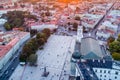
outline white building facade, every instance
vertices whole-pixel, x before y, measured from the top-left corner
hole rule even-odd
[[[16,54],[14,53],[20,48],[22,44],[30,38],[30,33],[27,34],[23,37],[22,38],[18,38],[16,39],[15,37],[16,41],[18,39],[18,42],[7,52],[5,56],[3,56],[0,60],[0,71],[2,69],[12,56]],[[11,40],[11,42],[12,42],[12,41]]]

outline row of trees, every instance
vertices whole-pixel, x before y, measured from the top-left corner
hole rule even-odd
[[[32,38],[28,43],[27,42],[23,48],[22,53],[20,56],[20,62],[28,62],[32,65],[34,65],[37,61],[37,55],[35,54],[38,49],[44,45],[47,41],[47,40],[49,37],[51,33],[50,29],[47,29],[47,28],[42,31],[43,32],[37,33],[37,34],[35,38]]]
[[[72,28],[69,28],[69,30],[77,31],[77,29],[79,25],[79,23],[75,22],[69,22],[66,24],[71,25],[72,25]],[[79,21],[81,20],[79,16],[75,16],[74,20],[81,22]],[[68,19],[70,19],[69,16]]]
[[[7,13],[2,15],[2,19],[3,18],[7,19],[7,21],[4,25],[5,29],[7,30],[11,30],[13,28],[17,27],[17,28],[21,27],[25,27],[24,22],[26,21],[24,19],[26,18],[36,20],[37,21],[38,20],[36,16],[35,15],[31,15],[29,12],[23,11],[11,11],[7,12]]]
[[[74,31],[77,31],[78,25],[78,23],[73,23],[73,27]]]
[[[69,22],[66,24],[71,25],[72,25],[71,29],[70,27],[69,30],[76,31],[77,31],[78,25],[79,24],[75,22],[73,23]]]
[[[111,38],[110,36],[107,42],[108,46],[109,46],[109,50],[111,53],[112,57],[116,60],[120,60],[120,35],[119,33],[117,40],[115,40],[115,38],[111,36]]]

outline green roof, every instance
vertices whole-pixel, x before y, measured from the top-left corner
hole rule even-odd
[[[83,58],[92,59],[97,59],[95,58],[99,59],[104,57],[103,56],[99,43],[98,45],[98,41],[96,39],[89,37],[85,38],[83,38],[81,42],[81,56],[82,54]]]
[[[80,53],[77,51],[72,54],[72,58],[76,59],[80,59],[81,56]]]
[[[97,56],[94,52],[91,52],[89,53],[82,58],[86,59],[85,58],[87,59],[92,58],[92,59],[96,59],[101,58]]]

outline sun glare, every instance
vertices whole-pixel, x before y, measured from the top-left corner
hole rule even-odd
[[[57,0],[60,2],[68,3],[74,1],[76,2],[80,0]]]

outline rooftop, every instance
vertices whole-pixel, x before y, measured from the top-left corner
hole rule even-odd
[[[79,51],[77,51],[73,53],[72,56],[74,59],[80,59],[81,55],[80,55]]]
[[[12,47],[24,36],[29,33],[25,32],[20,32],[14,31],[12,32],[8,32],[0,34],[0,39],[3,39],[1,43],[0,41],[1,44],[0,45],[0,59],[3,58]]]
[[[97,40],[90,37],[86,38],[83,38],[81,42],[81,53],[84,58],[92,59],[96,59],[103,58],[103,55]]]
[[[52,29],[56,29],[58,27],[56,25],[52,24],[43,24],[39,25],[31,26],[31,29],[44,30],[42,29],[48,28],[52,30]]]

